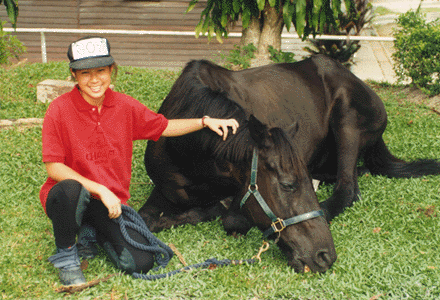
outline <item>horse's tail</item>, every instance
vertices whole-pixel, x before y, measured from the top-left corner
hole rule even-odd
[[[382,175],[393,178],[402,178],[419,177],[429,175],[436,175],[440,174],[440,162],[436,160],[424,159],[408,162],[397,158],[390,152],[382,138],[367,149],[364,156],[364,163],[366,168],[374,175]]]

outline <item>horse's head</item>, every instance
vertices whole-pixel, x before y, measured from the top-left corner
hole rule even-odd
[[[252,162],[253,166],[249,166],[249,178],[245,196],[241,202],[242,207],[250,219],[267,235],[279,239],[279,246],[287,255],[289,265],[294,268],[296,272],[303,272],[306,265],[314,272],[323,272],[330,268],[336,258],[336,254],[332,237],[327,223],[322,213],[315,193],[313,188],[311,179],[306,167],[298,155],[290,137],[296,132],[296,125],[287,132],[279,128],[269,129],[251,115],[249,122],[249,128],[252,138],[256,143]]]

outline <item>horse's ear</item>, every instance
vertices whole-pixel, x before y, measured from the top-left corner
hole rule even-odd
[[[255,141],[260,148],[269,146],[269,136],[270,134],[267,126],[258,120],[255,116],[251,114],[249,118],[249,128],[252,139]]]

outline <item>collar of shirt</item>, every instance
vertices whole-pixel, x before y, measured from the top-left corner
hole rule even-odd
[[[78,85],[76,85],[72,92],[74,93],[73,101],[76,108],[80,111],[86,111],[91,109],[96,106],[94,106],[88,103],[82,96],[79,89]],[[115,105],[115,98],[113,94],[113,91],[109,88],[108,88],[105,93],[105,97],[104,99],[103,106],[107,107],[111,107]]]

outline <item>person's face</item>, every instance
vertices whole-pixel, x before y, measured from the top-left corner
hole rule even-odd
[[[71,69],[72,74],[76,79],[78,83],[81,93],[84,99],[89,103],[97,106],[101,105],[104,99],[104,95],[105,91],[109,88],[111,81],[111,77],[113,66],[106,66],[104,67],[94,68],[90,69],[76,70],[74,73]]]

